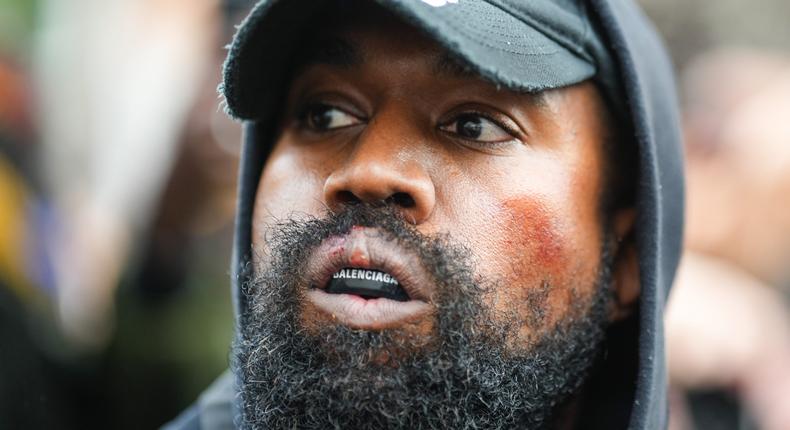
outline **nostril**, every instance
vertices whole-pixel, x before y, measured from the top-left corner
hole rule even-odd
[[[401,207],[406,208],[413,208],[416,204],[413,198],[407,193],[399,192],[390,196],[387,200],[392,202]]]
[[[339,191],[336,196],[337,202],[341,204],[356,204],[361,203],[361,200],[353,193],[349,191]]]

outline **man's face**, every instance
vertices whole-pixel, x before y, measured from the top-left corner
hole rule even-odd
[[[362,420],[361,416],[390,414],[409,406],[427,421],[431,410],[445,414],[434,422],[448,423],[475,408],[467,405],[461,412],[438,406],[441,401],[480,392],[481,405],[508,410],[504,389],[528,394],[511,409],[548,409],[579,387],[600,340],[612,291],[610,272],[614,255],[606,255],[611,218],[602,211],[605,127],[603,102],[591,82],[533,95],[501,90],[464,69],[433,42],[393,18],[372,11],[352,25],[342,21],[317,30],[311,60],[297,70],[287,95],[281,127],[258,187],[253,226],[254,274],[247,287],[253,313],[244,320],[236,366],[246,372],[246,415],[249,420],[305,412],[309,419],[277,423],[365,422],[369,425],[410,422],[408,417],[396,414],[396,421]],[[408,300],[398,301],[371,294],[336,294],[329,286],[340,269],[373,269],[397,280]],[[542,410],[528,417],[497,412],[512,423],[544,423],[552,411]],[[443,393],[427,394],[436,386],[444,387]]]

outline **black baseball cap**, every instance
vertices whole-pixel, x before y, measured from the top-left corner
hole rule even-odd
[[[612,60],[584,0],[361,0],[373,1],[420,29],[486,79],[515,91],[534,92],[571,85],[592,78],[599,82],[607,99],[617,105],[621,103]],[[240,26],[232,42],[224,67],[224,77],[220,89],[226,99],[226,109],[231,116],[244,120],[264,119],[276,113],[277,103],[287,81],[301,42],[310,29],[310,24],[334,8],[353,7],[354,0],[263,0],[258,2]]]

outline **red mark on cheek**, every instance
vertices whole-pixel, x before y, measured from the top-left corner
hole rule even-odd
[[[531,264],[536,270],[561,269],[565,258],[565,249],[564,236],[559,229],[556,215],[544,205],[533,199],[512,199],[504,201],[502,205],[504,216],[501,222],[507,234],[506,242],[511,246],[510,252],[523,259],[525,252],[532,255],[533,261],[521,263]]]

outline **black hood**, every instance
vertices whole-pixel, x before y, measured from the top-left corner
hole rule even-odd
[[[596,403],[586,405],[591,422],[585,428],[665,429],[667,425],[667,382],[663,330],[664,308],[681,253],[684,193],[681,142],[675,84],[668,56],[652,25],[637,6],[629,0],[589,0],[587,5],[607,44],[621,84],[623,115],[631,123],[638,154],[637,215],[636,228],[641,286],[641,295],[636,315],[611,331],[607,344],[607,359],[593,381]],[[244,138],[240,171],[234,251],[231,264],[233,298],[237,316],[246,311],[247,306],[240,291],[242,264],[251,257],[251,226],[255,195],[263,166],[273,137],[274,115],[258,119],[244,119]],[[215,428],[208,424],[218,422],[230,425],[235,408],[232,404],[236,393],[227,374],[205,393],[196,405],[171,424],[175,428]],[[238,56],[255,35],[243,24],[235,37],[226,63],[224,89],[238,90],[231,69],[237,66]],[[251,13],[252,18],[269,6],[260,4]]]

